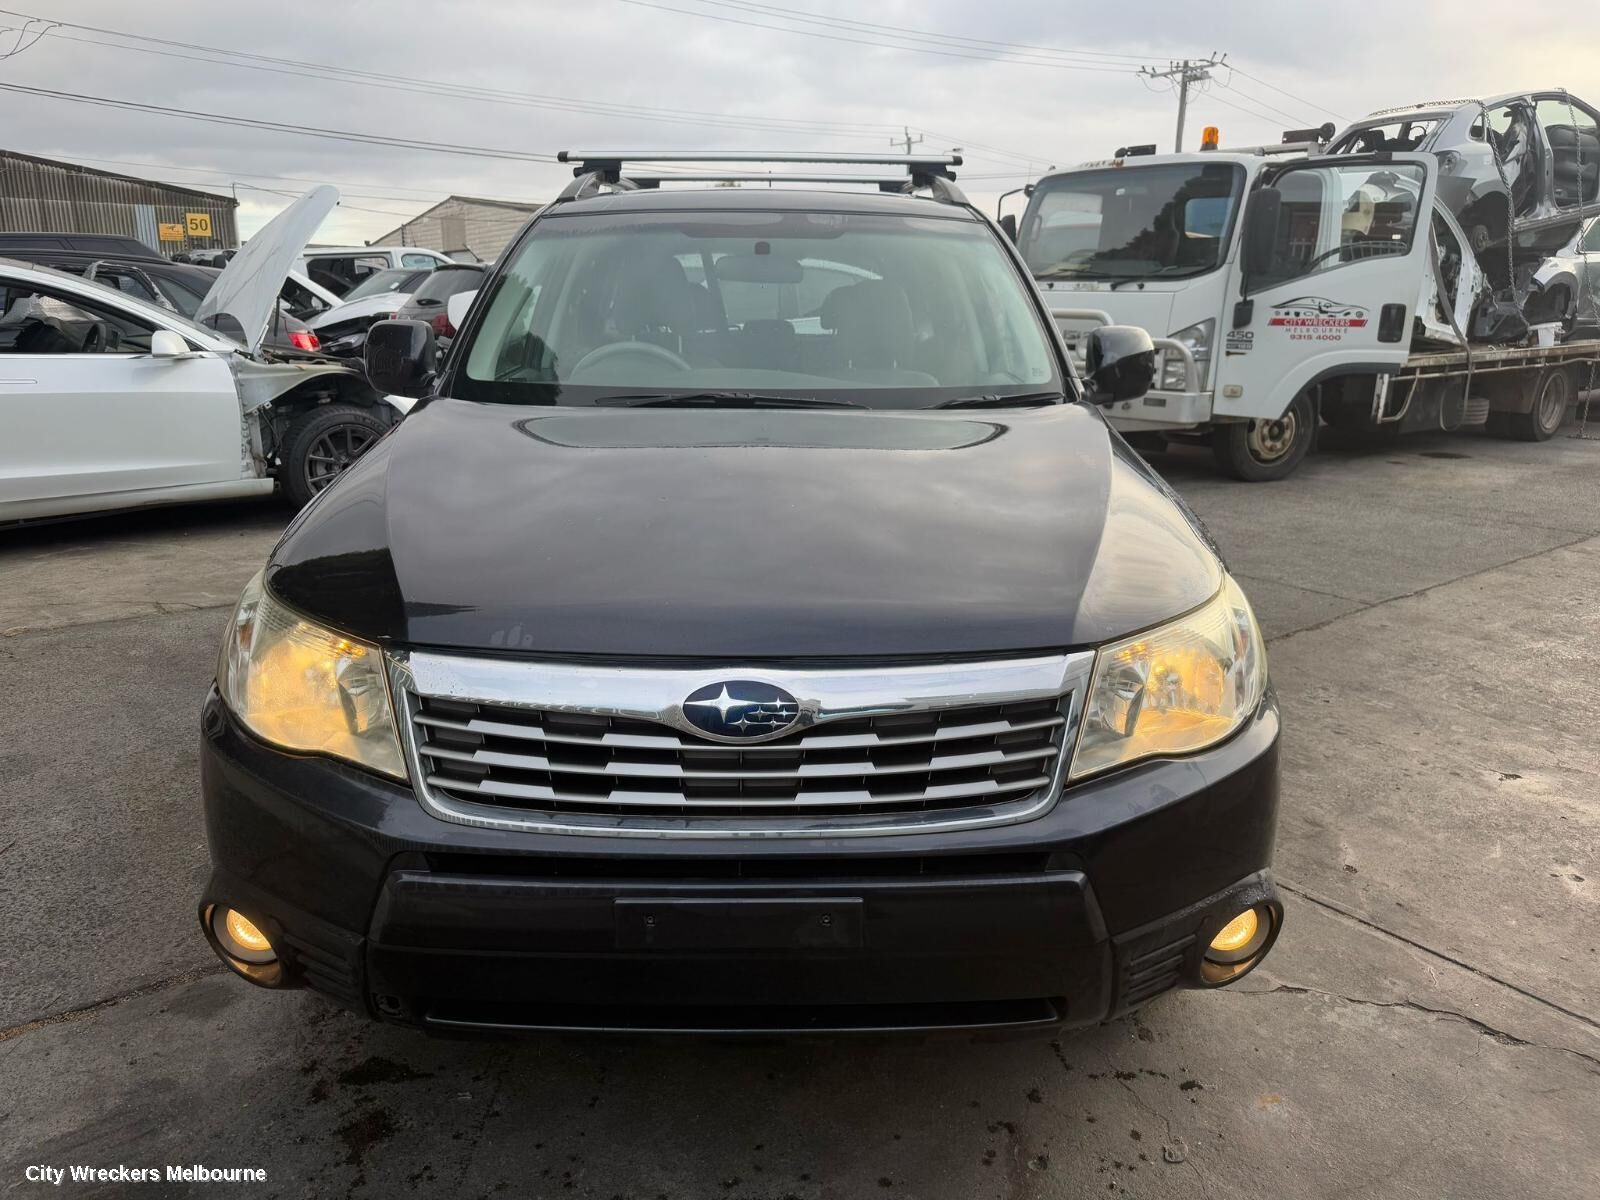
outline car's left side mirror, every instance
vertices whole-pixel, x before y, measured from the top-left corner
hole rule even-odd
[[[416,398],[425,395],[435,376],[438,353],[434,330],[428,323],[410,320],[383,320],[369,326],[364,351],[364,363],[369,385],[381,392]]]
[[[1151,335],[1144,328],[1122,325],[1109,325],[1092,329],[1088,335],[1085,356],[1085,367],[1094,403],[1108,403],[1138,399],[1145,395],[1154,383],[1156,371],[1156,353]]]
[[[183,337],[174,331],[161,329],[151,333],[150,348],[150,355],[155,358],[178,358],[189,354],[189,346]]]

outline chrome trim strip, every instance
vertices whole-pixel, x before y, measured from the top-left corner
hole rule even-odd
[[[769,808],[787,810],[799,807],[825,807],[870,804],[890,805],[920,803],[930,798],[943,799],[975,798],[1035,789],[1050,783],[1050,776],[1043,775],[1001,783],[993,780],[979,783],[937,785],[921,791],[896,795],[875,795],[866,791],[800,792],[794,796],[771,799],[741,797],[725,799],[687,797],[678,793],[616,790],[603,797],[561,792],[548,786],[492,781],[477,784],[431,775],[426,778],[429,785],[448,791],[466,791],[482,795],[604,806],[666,807],[674,803],[693,808]]]
[[[421,805],[439,819],[480,827],[529,832],[667,838],[767,838],[880,835],[969,829],[1021,821],[1043,814],[1057,801],[1071,757],[1094,659],[1092,651],[984,662],[855,669],[770,669],[731,665],[680,669],[597,666],[454,656],[422,651],[389,653],[391,683],[410,773]],[[418,694],[445,700],[646,720],[683,729],[697,740],[681,744],[718,748],[682,721],[681,701],[700,687],[735,678],[764,682],[787,690],[800,701],[801,716],[791,732],[834,720],[1069,697],[1061,745],[1043,790],[1022,799],[951,811],[772,817],[742,825],[737,820],[589,813],[523,814],[442,794],[431,785],[417,745]],[[917,799],[957,796],[932,786]],[[863,797],[861,803],[884,803],[884,797]],[[827,804],[853,803],[834,794]]]

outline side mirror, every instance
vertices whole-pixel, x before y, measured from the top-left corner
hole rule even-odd
[[[1017,217],[1013,214],[1006,214],[997,220],[1000,227],[1014,244],[1017,242],[1018,234]]]
[[[172,330],[155,330],[150,337],[150,356],[157,358],[177,358],[189,354],[189,346],[182,336]]]
[[[1150,334],[1140,326],[1108,325],[1089,330],[1085,358],[1086,370],[1094,402],[1101,403],[1133,400],[1144,396],[1154,384],[1156,372],[1156,352]]]
[[[428,323],[408,320],[383,320],[369,326],[364,351],[364,364],[369,384],[381,392],[416,398],[425,395],[436,371],[437,347],[434,331]]]
[[[1272,268],[1282,204],[1282,194],[1276,187],[1261,187],[1250,195],[1242,248],[1242,268],[1247,288],[1250,280],[1269,273]]]
[[[449,325],[456,330],[461,329],[473,301],[477,294],[477,290],[453,294],[446,300],[446,312]]]

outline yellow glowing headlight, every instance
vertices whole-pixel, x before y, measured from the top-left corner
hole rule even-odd
[[[1228,737],[1257,708],[1264,687],[1266,666],[1261,634],[1246,598],[1231,577],[1226,577],[1222,588],[1209,604],[1165,626],[1102,648],[1098,655],[1070,775],[1075,778],[1148,757],[1179,755],[1197,751]]]
[[[391,708],[382,654],[377,647],[342,636],[300,617],[271,599],[259,573],[246,587],[230,624],[217,675],[222,698],[239,718],[258,737],[287,749],[332,755],[404,780],[406,773]]]

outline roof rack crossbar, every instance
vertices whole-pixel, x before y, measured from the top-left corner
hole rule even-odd
[[[882,192],[909,194],[925,189],[940,203],[966,204],[966,196],[955,186],[953,169],[964,162],[960,154],[936,155],[837,153],[796,153],[757,151],[591,151],[563,150],[556,155],[559,162],[574,163],[574,179],[557,198],[558,202],[587,198],[608,186],[617,190],[654,189],[667,182],[716,183],[751,183],[772,182],[874,185]],[[624,168],[629,163],[647,167],[667,163],[730,164],[782,164],[842,166],[904,166],[908,172],[903,178],[788,173],[631,171],[625,177]]]

